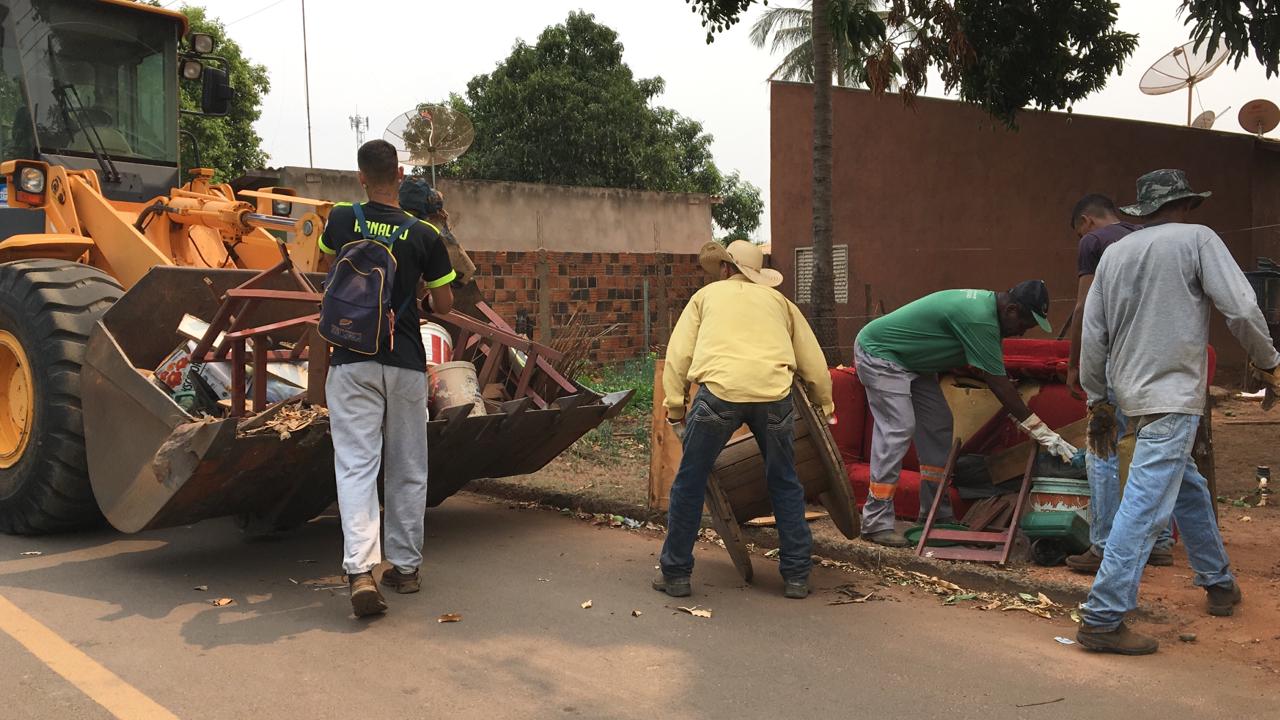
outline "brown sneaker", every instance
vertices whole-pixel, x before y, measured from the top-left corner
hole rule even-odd
[[[420,588],[420,577],[419,572],[416,568],[412,573],[402,573],[394,565],[383,573],[380,581],[382,585],[387,587],[399,594],[407,594],[419,592]]]
[[[387,605],[370,572],[349,575],[350,596],[352,608],[356,617],[364,617],[383,613],[387,610]]]
[[[1172,566],[1174,563],[1172,548],[1167,548],[1161,549],[1157,548],[1153,548],[1148,558],[1147,565],[1152,566]]]
[[[1210,615],[1221,617],[1233,616],[1235,606],[1242,602],[1242,594],[1238,583],[1233,581],[1228,585],[1206,586],[1207,598],[1207,610]]]
[[[1090,574],[1096,574],[1100,567],[1102,560],[1102,555],[1095,550],[1097,549],[1092,546],[1088,550],[1077,555],[1068,556],[1064,561],[1070,570],[1081,573]]]
[[[1160,645],[1156,639],[1132,631],[1122,622],[1117,628],[1108,631],[1081,623],[1077,633],[1077,642],[1085,649],[1096,652],[1106,652],[1127,655],[1145,655],[1155,653]]]

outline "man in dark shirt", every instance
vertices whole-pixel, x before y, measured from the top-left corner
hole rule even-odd
[[[415,219],[398,207],[399,186],[404,176],[394,147],[381,139],[365,143],[358,151],[359,177],[370,201],[361,206],[366,220],[363,236],[352,204],[340,204],[332,208],[318,247],[329,255],[339,254],[345,244],[368,236],[389,243],[397,264],[390,302],[396,313],[392,336],[373,357],[338,347],[333,352],[326,386],[344,545],[343,567],[349,578],[352,607],[357,617],[385,612],[386,604],[371,574],[382,559],[377,482],[380,467],[384,475],[386,558],[392,566],[383,573],[381,583],[401,594],[419,591],[427,485],[427,395],[426,356],[420,333],[416,297],[419,283],[425,281],[431,310],[447,314],[453,301],[449,283],[456,277],[438,232],[431,224]]]
[[[1078,288],[1076,304],[1070,331],[1071,341],[1066,383],[1076,397],[1084,398],[1079,381],[1079,362],[1085,301],[1104,251],[1110,246],[1143,226],[1121,220],[1116,207],[1110,198],[1099,194],[1090,194],[1083,197],[1072,210],[1071,225],[1079,240],[1077,264]],[[1103,458],[1087,453],[1086,464],[1091,491],[1090,512],[1091,548],[1084,552],[1067,558],[1068,567],[1078,572],[1093,574],[1097,572],[1121,497],[1118,456]],[[1171,565],[1174,540],[1167,525],[1158,536],[1148,561],[1152,565]],[[1125,433],[1126,419],[1117,412],[1117,438]]]

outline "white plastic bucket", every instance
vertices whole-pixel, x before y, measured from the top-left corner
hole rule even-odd
[[[453,342],[449,331],[439,324],[429,322],[425,322],[420,325],[420,332],[426,352],[426,362],[428,367],[449,363],[452,359]]]
[[[478,381],[476,368],[471,362],[458,361],[439,364],[428,368],[430,380],[430,398],[431,406],[435,414],[450,408],[463,405],[473,405],[471,417],[487,414]]]

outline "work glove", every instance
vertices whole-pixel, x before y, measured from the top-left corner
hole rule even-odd
[[[1070,463],[1076,452],[1076,448],[1066,441],[1062,437],[1047,426],[1038,416],[1033,413],[1024,421],[1020,422],[1019,426],[1039,444],[1065,463]]]
[[[1264,393],[1262,404],[1262,409],[1267,412],[1276,404],[1277,394],[1280,390],[1280,367],[1267,370],[1258,367],[1250,363],[1251,376],[1263,383]]]
[[[1088,414],[1088,420],[1087,441],[1090,452],[1101,458],[1109,458],[1115,455],[1117,451],[1116,439],[1117,427],[1116,408],[1111,402],[1103,401],[1090,406]]]

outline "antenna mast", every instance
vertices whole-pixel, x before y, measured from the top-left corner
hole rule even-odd
[[[363,145],[365,141],[366,134],[369,128],[369,120],[368,116],[360,116],[357,109],[356,115],[349,116],[350,127],[356,132],[356,144],[357,148]]]

